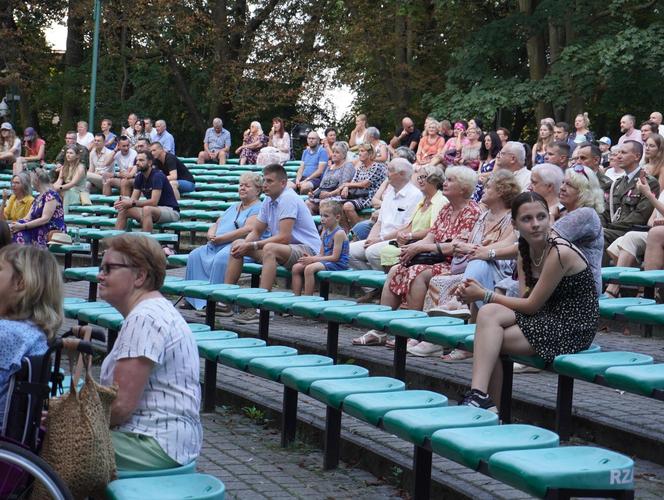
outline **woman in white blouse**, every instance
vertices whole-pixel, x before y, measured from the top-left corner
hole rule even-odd
[[[165,278],[166,261],[163,251],[157,242],[144,236],[127,234],[109,239],[98,276],[100,296],[119,311],[125,319],[114,346],[102,364],[101,381],[104,385],[117,384],[118,394],[111,407],[111,428],[118,470],[147,470],[172,468],[190,463],[198,457],[202,442],[202,429],[199,416],[200,397],[199,374],[200,364],[196,345],[188,325],[169,301],[158,292]]]

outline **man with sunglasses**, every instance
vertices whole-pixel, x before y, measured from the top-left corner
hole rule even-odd
[[[609,257],[606,253],[606,249],[613,241],[622,236],[634,226],[641,226],[646,225],[654,208],[652,204],[636,187],[640,177],[644,177],[652,192],[658,197],[660,190],[659,181],[654,177],[647,174],[639,164],[643,150],[642,143],[631,140],[627,140],[620,144],[616,154],[616,164],[624,170],[625,174],[614,181],[609,190],[609,196],[605,211],[601,218],[604,229],[604,251],[603,265],[608,265]]]
[[[392,150],[393,151],[402,146],[407,147],[413,151],[417,150],[419,142],[422,136],[421,131],[416,128],[413,120],[409,117],[404,117],[402,120],[402,127],[398,129],[393,137],[390,141],[389,145]]]
[[[115,202],[114,206],[118,211],[115,228],[125,230],[129,219],[133,219],[141,222],[142,230],[148,232],[152,232],[154,223],[176,222],[180,219],[179,206],[172,188],[167,178],[158,168],[154,167],[152,154],[148,152],[137,153],[136,162],[137,173],[134,183],[134,187],[131,197],[124,197]],[[146,199],[141,199],[142,194]]]

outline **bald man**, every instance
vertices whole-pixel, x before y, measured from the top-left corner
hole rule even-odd
[[[421,132],[416,128],[412,119],[408,117],[404,117],[402,120],[402,127],[397,130],[389,145],[393,152],[399,147],[403,146],[407,147],[413,151],[416,151],[421,137]]]
[[[653,111],[649,117],[649,121],[655,123],[658,127],[658,131],[659,135],[663,135],[664,137],[664,125],[662,124],[663,118],[663,114],[657,111]]]

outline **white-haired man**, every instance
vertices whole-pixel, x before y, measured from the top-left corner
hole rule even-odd
[[[513,173],[522,190],[527,191],[531,183],[531,172],[525,166],[525,150],[522,143],[514,141],[508,141],[497,155],[496,168],[508,170]]]
[[[199,152],[197,162],[199,164],[203,164],[209,162],[216,162],[221,165],[226,163],[231,144],[231,135],[229,131],[223,128],[223,124],[222,119],[217,117],[212,122],[213,126],[207,129],[205,135],[203,145],[203,151]]]
[[[159,142],[163,147],[166,152],[175,155],[175,141],[173,135],[168,132],[166,122],[163,120],[158,120],[155,122],[155,126],[157,133],[155,137],[151,142]]]

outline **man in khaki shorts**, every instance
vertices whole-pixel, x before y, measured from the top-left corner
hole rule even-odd
[[[236,284],[241,274],[244,258],[248,257],[263,264],[259,287],[271,290],[276,278],[277,266],[282,265],[289,269],[303,256],[317,255],[321,246],[321,240],[310,212],[301,198],[292,189],[287,187],[288,180],[286,171],[280,164],[270,164],[263,169],[263,191],[266,197],[251,231],[244,240],[237,240],[232,244],[225,277],[225,283]],[[249,309],[236,318],[236,322],[245,324],[258,322],[258,315],[255,310]],[[269,237],[261,239],[267,229]]]
[[[116,229],[126,229],[128,219],[133,219],[141,222],[143,232],[152,232],[154,223],[176,222],[180,219],[179,206],[172,188],[166,176],[159,170],[152,166],[153,159],[150,151],[138,153],[136,157],[137,174],[134,181],[134,187],[131,197],[124,197],[115,202],[114,206],[118,211],[118,216],[115,224]],[[142,194],[145,199],[140,199]]]

